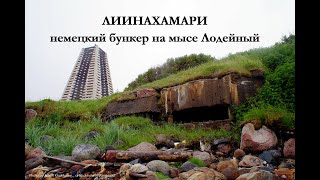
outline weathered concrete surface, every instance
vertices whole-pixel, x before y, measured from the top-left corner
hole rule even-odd
[[[170,114],[175,111],[180,111],[186,109],[194,108],[199,107],[209,107],[218,104],[230,104],[231,101],[230,92],[229,78],[226,76],[220,79],[206,79],[193,81],[180,85],[162,89],[161,92],[161,101],[163,105],[165,110],[165,114]]]
[[[261,84],[261,80],[254,77],[243,77],[239,75],[235,74],[230,74],[221,78],[205,79],[197,80],[188,82],[184,84],[167,88],[161,89],[161,101],[163,105],[165,114],[170,114],[175,111],[179,111],[199,107],[211,107],[217,105],[229,105],[233,104],[237,105],[242,102],[246,100],[246,98],[255,94],[256,90]]]
[[[111,116],[136,115],[151,114],[152,116],[156,114],[156,117],[160,117],[160,115],[168,120],[168,122],[179,122],[183,123],[190,122],[195,122],[208,121],[208,123],[193,123],[186,126],[193,127],[199,126],[214,129],[217,127],[221,128],[229,129],[230,110],[229,109],[230,105],[237,105],[255,94],[257,88],[262,85],[263,72],[253,70],[250,77],[245,77],[235,73],[230,73],[224,76],[208,79],[201,79],[188,82],[183,84],[162,89],[159,94],[155,89],[143,89],[133,93],[133,98],[127,100],[109,103],[105,110],[105,117]],[[214,123],[211,120],[222,120]]]
[[[116,116],[121,115],[127,115],[145,113],[160,113],[160,109],[158,106],[158,100],[156,96],[149,96],[151,97],[139,98],[134,100],[122,102],[110,102],[106,108],[106,115]]]

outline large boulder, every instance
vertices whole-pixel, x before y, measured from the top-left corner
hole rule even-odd
[[[246,157],[245,155],[241,161],[240,160],[239,166],[242,167],[247,167],[262,166],[263,164],[263,160],[262,160],[259,158],[255,156],[250,155],[246,155]]]
[[[163,161],[159,160],[152,160],[154,161],[150,161],[146,166],[150,169],[149,170],[160,172],[166,175],[170,175],[169,174],[170,167],[169,164]]]
[[[146,151],[144,152],[149,151],[155,151],[157,150],[156,146],[150,143],[146,142],[141,142],[141,143],[135,146],[128,149],[128,151]]]
[[[25,123],[34,118],[37,116],[37,112],[35,110],[31,109],[26,109],[25,112]]]
[[[100,154],[100,150],[98,146],[89,144],[79,144],[74,148],[72,152],[72,156],[75,161],[81,161],[91,159],[96,159]]]
[[[214,157],[210,154],[207,152],[206,152],[197,151],[193,152],[193,157],[197,158],[201,160],[205,163],[206,166],[209,166],[213,161]]]
[[[290,158],[295,158],[295,140],[294,138],[290,138],[289,140],[284,143],[283,153],[285,157]]]
[[[244,150],[245,151],[251,151],[253,152],[258,151],[262,151],[266,150],[271,149],[277,145],[278,141],[276,134],[271,130],[264,126],[258,130],[255,130],[254,125],[251,123],[246,123],[242,130],[241,137],[240,149]]]
[[[239,176],[236,180],[276,180],[281,179],[280,177],[270,172],[261,170],[259,171],[250,173],[246,173]]]

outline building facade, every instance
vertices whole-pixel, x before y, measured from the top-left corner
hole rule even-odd
[[[95,46],[82,49],[75,65],[69,79],[62,96],[61,100],[89,100],[96,99],[110,95],[113,93],[113,89],[112,84],[108,62],[107,54],[100,48],[96,44]]]

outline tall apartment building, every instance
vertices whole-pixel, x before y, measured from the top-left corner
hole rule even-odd
[[[107,55],[102,49],[95,45],[95,46],[82,49],[66,86],[63,94],[61,100],[84,100],[95,99],[110,95],[113,93],[113,89],[110,74],[108,62]]]

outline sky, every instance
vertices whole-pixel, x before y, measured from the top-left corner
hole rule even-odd
[[[82,48],[90,47],[96,44],[107,53],[114,92],[120,92],[140,74],[153,67],[163,64],[167,59],[186,55],[204,53],[220,59],[229,54],[260,47],[268,47],[279,41],[283,35],[295,34],[295,2],[291,0],[247,0],[243,1],[235,0],[205,0],[201,1],[189,0],[164,0],[160,1],[148,0],[120,0],[116,1],[98,0],[26,0],[25,7],[25,101],[37,101],[48,98],[55,100],[60,99],[76,61]],[[134,26],[126,25],[118,26],[102,25],[106,16],[167,16],[187,16],[207,16],[207,25],[177,26]],[[111,33],[121,36],[162,36],[166,37],[166,42],[147,42],[145,46],[138,42],[122,42],[118,45],[113,42],[50,42],[50,36],[98,36],[105,33],[107,40]],[[207,42],[168,42],[168,36],[197,36],[201,39],[205,32],[209,36],[226,36],[233,34],[240,36],[251,36],[258,33],[260,37],[260,42],[227,42],[223,43]]]

